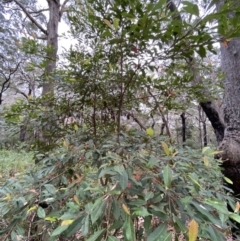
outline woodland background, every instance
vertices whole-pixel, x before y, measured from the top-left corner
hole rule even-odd
[[[239,173],[240,147],[240,6],[239,1],[228,1],[114,0],[48,0],[44,1],[14,0],[1,0],[0,5],[0,163],[0,235],[3,240],[109,240],[145,240],[149,241],[160,240],[225,240],[228,235],[238,238],[240,177]]]

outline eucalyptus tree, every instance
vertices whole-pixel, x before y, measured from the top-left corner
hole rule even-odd
[[[45,63],[46,61],[44,76],[44,80],[42,84],[42,95],[52,92],[53,94],[54,79],[51,75],[56,69],[58,46],[58,26],[64,11],[66,11],[68,0],[65,0],[61,5],[60,0],[56,0],[52,1],[50,0],[46,0],[48,8],[38,7],[38,1],[4,0],[5,7],[10,8],[13,14],[22,14],[26,20],[22,24],[29,35],[33,37],[35,42],[39,39],[46,41],[46,50]],[[37,49],[34,49],[34,42],[32,41],[28,44],[32,44],[33,50],[36,54]],[[45,15],[48,11],[48,16]]]

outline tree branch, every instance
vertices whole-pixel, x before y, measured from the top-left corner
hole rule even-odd
[[[48,11],[50,9],[42,9],[37,11],[32,11],[30,12],[29,10],[29,14],[36,14],[41,13],[45,11]]]
[[[146,128],[140,121],[133,113],[128,112],[127,114],[129,117],[133,117],[132,118],[141,128],[142,129],[146,130]]]
[[[17,0],[13,0],[22,10],[27,16],[30,20],[30,21],[36,25],[39,29],[41,31],[46,35],[47,35],[47,30],[44,29],[36,20],[37,19],[34,19],[25,7]]]
[[[67,3],[68,1],[69,3],[69,0],[65,0],[62,5],[60,10],[59,15],[60,21],[61,19],[62,15],[64,11],[65,7]]]

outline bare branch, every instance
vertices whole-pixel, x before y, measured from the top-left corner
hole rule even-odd
[[[36,20],[37,19],[34,19],[25,7],[17,0],[13,0],[22,10],[27,16],[30,20],[30,21],[36,25],[39,29],[41,31],[46,35],[47,35],[47,30],[44,29]]]
[[[146,130],[146,128],[140,121],[133,113],[128,112],[127,114],[129,117],[133,117],[131,118],[142,128],[140,129]]]
[[[0,92],[0,105],[1,105],[3,101],[2,98],[3,92],[7,90],[9,88],[10,84],[11,77],[18,69],[21,63],[22,62],[19,62],[14,69],[10,69],[10,72],[8,76],[7,76],[4,74],[3,74],[5,78],[5,80],[2,85]]]
[[[43,9],[36,11],[32,11],[30,12],[29,10],[29,14],[38,14],[49,10],[48,7],[47,9]]]
[[[62,5],[60,10],[59,15],[60,21],[61,19],[62,15],[65,9],[65,7],[67,3],[69,0],[65,0]]]

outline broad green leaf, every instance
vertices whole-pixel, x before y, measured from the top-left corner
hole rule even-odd
[[[130,215],[127,215],[123,227],[124,240],[127,241],[135,241],[135,237],[134,226],[132,221]]]
[[[118,30],[119,24],[119,19],[118,18],[114,18],[113,20],[113,24],[116,31]]]
[[[108,237],[107,241],[119,241],[119,239],[113,236],[108,236]]]
[[[116,221],[111,225],[109,229],[110,231],[113,230],[119,229],[122,228],[124,223],[123,220],[118,220]]]
[[[37,210],[37,214],[39,218],[45,218],[46,216],[45,212],[43,208],[39,206]]]
[[[201,58],[205,58],[206,56],[206,49],[202,46],[201,45],[197,51]]]
[[[172,234],[169,232],[167,232],[167,226],[166,224],[162,224],[160,225],[151,233],[150,234],[147,238],[147,241],[170,241],[172,238]]]
[[[133,212],[131,212],[135,215],[144,217],[149,216],[151,215],[145,207],[135,207],[137,208],[133,208]]]
[[[87,236],[89,232],[89,219],[90,215],[87,215],[82,221],[82,225],[83,223],[82,228],[82,230],[81,228],[82,234],[83,236]]]
[[[93,225],[103,214],[104,214],[107,202],[107,199],[103,199],[105,200],[102,200],[100,204],[96,206],[95,207],[92,211],[91,214],[91,220]]]
[[[186,232],[187,231],[187,227],[185,225],[182,221],[182,220],[177,217],[175,217],[176,223],[179,228],[181,232]]]
[[[152,218],[149,216],[147,217],[145,217],[144,220],[144,228],[146,232],[147,236],[148,236],[151,231],[151,227],[152,223],[151,222]]]
[[[171,169],[168,165],[164,167],[163,172],[163,176],[165,187],[169,188],[171,187],[172,177],[172,171]]]
[[[209,234],[209,235],[211,238],[211,240],[224,241],[226,240],[220,232],[213,227],[211,226],[213,225],[208,225],[206,229]]]
[[[189,238],[189,241],[196,241],[198,234],[198,223],[193,219],[192,219],[189,224],[188,234]]]
[[[59,226],[52,232],[51,236],[55,236],[59,235],[65,231],[68,227],[69,226]]]
[[[69,226],[67,230],[63,233],[64,237],[69,237],[76,233],[79,229],[80,230],[83,224],[82,221],[84,217],[83,215],[82,217],[81,217],[77,219],[71,224]]]
[[[18,241],[17,235],[15,231],[12,231],[11,234],[11,240],[14,241]]]
[[[205,203],[213,207],[219,211],[220,212],[224,214],[228,214],[228,211],[226,203],[222,201],[215,198],[210,198],[205,200],[204,199],[204,203]]]
[[[96,232],[87,239],[86,241],[95,241],[105,233],[105,229],[102,229]]]
[[[238,222],[239,224],[240,222],[240,215],[236,214],[230,214],[229,217],[234,220]]]
[[[120,208],[116,199],[114,197],[112,207],[113,214],[115,219],[118,220],[120,216]]]
[[[126,12],[122,12],[122,16],[130,19],[135,19],[135,16],[132,14]]]
[[[121,187],[123,190],[126,189],[128,182],[128,175],[125,169],[123,169],[123,170],[119,177],[119,183]]]
[[[56,191],[55,187],[51,184],[45,184],[44,186],[47,190],[48,192],[54,195],[56,192]]]

